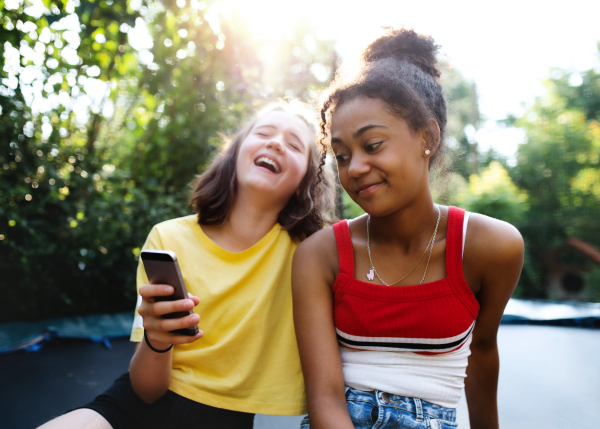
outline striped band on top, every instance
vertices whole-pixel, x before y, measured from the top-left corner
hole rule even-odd
[[[339,342],[343,345],[352,348],[365,350],[410,351],[414,352],[419,351],[425,351],[442,353],[453,350],[461,346],[468,339],[472,332],[475,322],[473,322],[467,330],[456,336],[444,338],[405,338],[383,337],[363,337],[347,334],[336,328],[337,337]]]

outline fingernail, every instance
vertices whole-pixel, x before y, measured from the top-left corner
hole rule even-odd
[[[184,304],[184,308],[188,310],[193,308],[193,302],[188,300],[186,300],[186,302]]]
[[[172,293],[174,291],[173,287],[169,286],[166,286],[165,288],[165,292],[168,293]]]
[[[191,320],[192,323],[196,323],[199,322],[199,316],[195,314],[193,315],[192,315],[190,320]]]

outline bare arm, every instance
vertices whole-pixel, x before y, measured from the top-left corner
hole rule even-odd
[[[155,349],[163,350],[174,344],[183,344],[192,342],[202,337],[204,333],[200,332],[195,337],[173,334],[168,331],[197,325],[200,319],[196,314],[177,319],[161,319],[161,315],[179,311],[189,310],[198,305],[199,301],[197,297],[190,295],[190,299],[173,301],[154,302],[154,296],[166,296],[173,293],[173,287],[166,285],[153,285],[147,284],[140,287],[139,292],[143,299],[139,310],[148,339]],[[132,387],[137,395],[146,403],[153,403],[165,394],[170,384],[172,363],[172,349],[165,353],[157,353],[150,349],[144,340],[138,345],[130,363],[129,369]]]
[[[333,230],[329,228],[315,234],[300,244],[294,255],[292,274],[294,321],[306,389],[308,410],[311,429],[349,429],[353,428],[346,402],[341,359],[335,332],[333,317],[333,297],[331,287],[335,278],[333,267],[337,266],[337,254]]]
[[[465,385],[471,429],[495,429],[499,427],[497,403],[497,394],[499,367],[499,360],[497,342],[497,333],[504,309],[517,284],[522,269],[524,248],[522,238],[516,229],[510,225],[490,218],[475,215],[474,232],[470,226],[466,243],[472,245],[465,248],[465,274],[476,272],[482,286],[477,294],[480,309],[473,335]],[[468,253],[477,257],[467,259]],[[469,232],[475,233],[469,236]]]

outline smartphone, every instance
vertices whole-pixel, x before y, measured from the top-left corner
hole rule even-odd
[[[185,299],[189,298],[176,256],[174,252],[166,250],[156,250],[148,249],[141,252],[142,262],[150,284],[160,284],[171,285],[174,289],[173,294],[168,296],[159,296],[155,297],[155,301],[171,301]],[[198,327],[195,325],[191,327],[172,331],[170,332],[181,335],[194,336],[199,332]],[[181,318],[193,314],[193,310],[176,312],[163,315],[162,317],[170,319]]]

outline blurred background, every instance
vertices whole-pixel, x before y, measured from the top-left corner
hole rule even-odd
[[[42,353],[12,353],[1,356],[0,399],[6,427],[32,427],[102,392],[127,366],[133,345],[112,340],[128,336],[135,303],[135,271],[140,249],[153,224],[190,213],[188,183],[206,167],[226,136],[261,107],[285,97],[315,104],[340,66],[353,68],[362,49],[388,26],[405,26],[430,35],[441,45],[442,82],[449,104],[448,157],[431,179],[436,202],[453,204],[512,223],[521,231],[526,243],[525,266],[504,322],[599,327],[600,319],[600,287],[600,49],[599,2],[574,0],[557,7],[539,0],[487,4],[470,0],[417,2],[372,0],[368,2],[308,0],[293,2],[270,0],[0,0],[0,292],[0,353],[37,350],[50,338],[63,338],[62,344],[49,342]],[[535,326],[502,326],[499,336],[502,363],[499,394],[502,421],[510,427],[592,427],[594,405],[599,401],[598,330]],[[338,215],[351,218],[363,213],[344,193],[338,200]],[[262,420],[256,428],[298,427],[298,420]],[[63,341],[76,338],[93,339],[107,347]],[[460,427],[468,427],[464,400],[459,411]],[[567,420],[566,408],[577,410],[578,422]],[[33,412],[24,397],[43,405]],[[567,396],[551,395],[559,389]]]
[[[381,33],[381,25],[403,25],[433,36],[441,47],[442,80],[449,102],[448,171],[433,177],[435,199],[516,224],[526,240],[525,267],[514,297],[600,301],[600,289],[600,64],[598,46],[600,28],[592,21],[600,10],[598,3],[576,0],[563,8],[552,8],[540,1],[503,3],[501,8],[483,8],[476,2],[357,2],[277,1],[117,0],[0,0],[0,53],[3,60],[0,90],[0,289],[5,292],[0,303],[0,322],[132,310],[135,298],[134,273],[140,248],[153,224],[188,213],[188,183],[203,170],[221,143],[220,135],[233,133],[242,120],[262,106],[287,96],[314,103],[342,62],[351,69],[362,48]],[[338,209],[342,217],[354,217],[361,211],[343,194]]]

